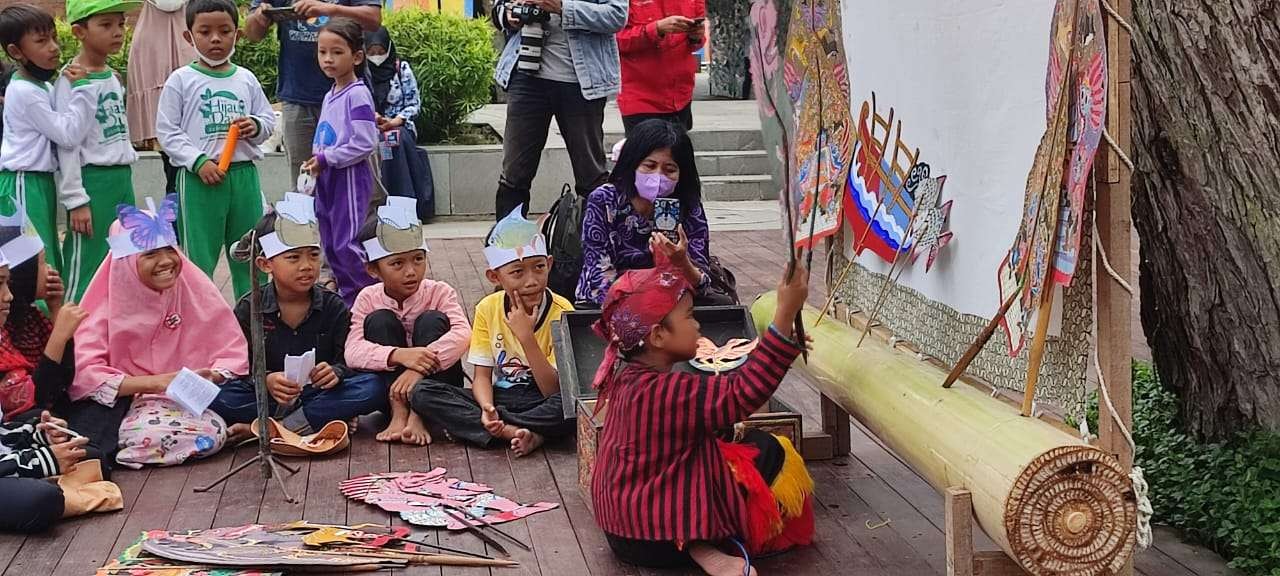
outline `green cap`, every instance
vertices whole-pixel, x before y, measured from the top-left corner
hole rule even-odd
[[[142,0],[67,0],[66,5],[67,21],[73,23],[98,14],[124,12],[129,11],[141,5]]]

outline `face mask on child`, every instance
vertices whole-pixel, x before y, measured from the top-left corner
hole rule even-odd
[[[382,66],[390,56],[388,52],[387,54],[372,55],[368,55],[367,58],[372,65],[376,66]]]
[[[196,51],[201,61],[208,66],[213,67],[217,67],[221,66],[229,61],[235,53],[235,46],[233,44],[230,50],[224,58],[216,61],[205,56],[204,54],[200,53],[197,47]]]
[[[638,194],[643,198],[651,202],[659,198],[669,196],[675,189],[677,182],[660,173],[644,173],[637,171],[635,175],[635,186]]]
[[[57,69],[47,69],[36,65],[29,60],[21,64],[25,72],[34,79],[44,82],[50,81],[57,73]]]

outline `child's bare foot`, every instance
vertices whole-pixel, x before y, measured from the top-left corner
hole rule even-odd
[[[251,425],[247,423],[237,423],[229,426],[227,430],[227,440],[226,444],[230,446],[234,446],[250,438],[254,435]]]
[[[411,445],[424,446],[432,443],[432,438],[423,421],[419,415],[415,412],[410,411],[408,416],[406,425],[403,429],[400,436],[400,442]]]
[[[741,576],[745,574],[752,576],[757,576],[756,570],[752,567],[749,572],[745,572],[746,564],[744,559],[724,553],[712,546],[702,543],[696,543],[690,546],[689,552],[694,561],[710,576]]]
[[[348,423],[348,431],[349,435],[353,435],[357,433],[359,426],[359,416],[351,419]]]
[[[511,442],[511,449],[517,457],[522,457],[527,455],[538,449],[544,442],[544,437],[525,428],[520,428],[515,432]]]
[[[391,421],[383,431],[376,435],[377,441],[390,442],[397,442],[401,441],[404,430],[408,423],[408,410],[401,407],[393,402],[392,416]]]

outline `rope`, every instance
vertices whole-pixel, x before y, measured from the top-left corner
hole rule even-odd
[[[1096,209],[1091,216],[1093,221],[1092,232],[1095,249],[1105,270],[1114,281],[1131,296],[1135,293],[1132,286],[1127,280],[1114,269],[1110,262],[1106,252],[1101,245],[1101,241],[1096,221]]]
[[[1132,466],[1130,473],[1130,477],[1133,487],[1137,510],[1137,523],[1136,534],[1138,547],[1145,550],[1150,547],[1153,539],[1151,527],[1151,521],[1153,510],[1146,481],[1141,466]],[[1093,355],[1093,363],[1098,379],[1098,384],[1101,395],[1110,416],[1113,420],[1132,450],[1136,453],[1136,444],[1130,432],[1121,419],[1110,397],[1097,354]]]
[[[1103,9],[1116,23],[1120,27],[1125,30],[1130,37],[1134,36],[1134,29],[1116,10],[1107,0],[1101,0],[1101,5]]]
[[[1103,137],[1109,146],[1117,155],[1120,160],[1131,173],[1135,171],[1135,165],[1133,161],[1114,139],[1112,135],[1104,128],[1102,134]]]

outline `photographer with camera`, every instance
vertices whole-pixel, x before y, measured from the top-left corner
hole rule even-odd
[[[617,101],[627,135],[642,121],[657,118],[681,125],[686,131],[693,128],[691,108],[698,62],[693,53],[702,48],[706,39],[705,31],[706,11],[705,0],[632,0],[627,25],[617,36],[622,62],[623,89]]]
[[[495,215],[500,219],[522,204],[527,213],[532,185],[554,116],[571,160],[577,193],[584,197],[607,179],[603,133],[604,108],[608,97],[617,94],[621,83],[616,34],[627,22],[628,0],[496,0],[491,14],[494,25],[507,34],[507,43],[496,68],[495,79],[508,93],[507,116],[504,137],[504,158],[495,201]]]

